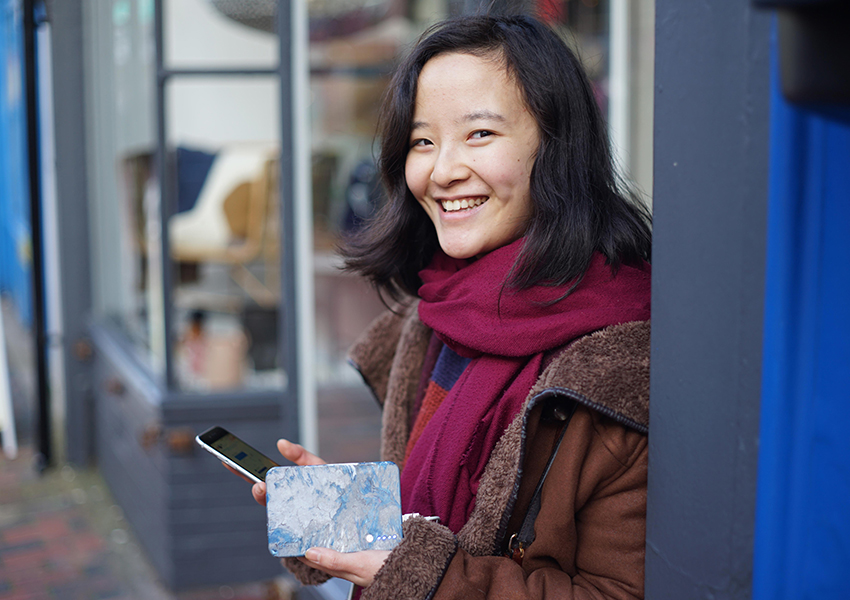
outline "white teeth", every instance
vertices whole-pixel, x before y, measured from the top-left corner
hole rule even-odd
[[[446,200],[441,202],[444,211],[449,212],[457,211],[463,209],[470,209],[480,205],[488,199],[479,197],[474,199],[452,200]]]

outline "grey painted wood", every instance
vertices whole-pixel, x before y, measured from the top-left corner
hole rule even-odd
[[[655,158],[652,351],[646,597],[656,599],[741,599],[750,598],[757,463],[768,159],[769,17],[752,10],[750,3],[656,1]]]
[[[96,417],[96,451],[99,469],[150,560],[165,581],[170,578],[171,566],[168,551],[168,535],[166,519],[166,491],[163,478],[164,465],[154,463],[148,454],[138,451],[133,439],[138,423],[148,422],[155,414],[155,409],[127,390],[120,397],[108,391],[107,382],[119,376],[113,366],[102,359],[97,359],[94,370],[96,397],[94,413]]]
[[[242,417],[221,421],[211,419],[208,408],[200,403],[172,412],[158,388],[140,383],[138,367],[121,344],[110,342],[111,332],[100,330],[95,338],[99,348],[95,361],[95,376],[97,451],[99,468],[151,561],[166,585],[177,590],[193,587],[269,579],[282,573],[280,563],[267,552],[265,510],[252,499],[249,485],[226,470],[209,454],[192,444],[186,453],[176,451],[168,446],[168,433],[177,430],[196,434],[218,422],[270,456],[277,455],[274,444],[280,433],[280,407],[275,400],[276,412],[260,403],[257,410],[242,411]],[[164,434],[147,445],[143,442],[147,427],[159,428]],[[176,423],[169,420],[170,414],[178,414]],[[157,397],[148,396],[153,389]]]
[[[169,422],[176,425],[182,423],[197,423],[199,416],[212,425],[230,422],[273,420],[281,418],[281,390],[274,390],[266,393],[237,394],[205,398],[195,398],[173,393],[163,399],[163,413]]]
[[[85,139],[85,104],[84,100],[82,0],[64,0],[50,4],[51,23],[62,25],[51,27],[54,137],[57,221],[61,226],[57,229],[59,266],[62,275],[59,290],[47,290],[50,295],[57,294],[61,297],[62,333],[61,343],[64,365],[65,419],[64,444],[67,461],[79,465],[87,465],[93,456],[90,373],[90,363],[74,352],[74,345],[87,337],[87,321],[82,316],[91,313],[91,280],[89,250],[86,166]]]
[[[238,581],[261,581],[270,579],[269,570],[275,570],[279,573],[282,568],[279,562],[268,554],[262,559],[258,559],[249,554],[236,552],[231,553],[226,549],[221,549],[213,556],[199,556],[192,560],[179,561],[175,566],[175,582],[177,589],[189,589],[199,587],[207,587],[216,583],[206,574],[210,560],[220,558],[223,551],[228,554],[228,571],[239,572],[243,577]]]

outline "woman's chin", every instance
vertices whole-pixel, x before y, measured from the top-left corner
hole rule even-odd
[[[474,259],[479,257],[486,253],[479,248],[475,248],[462,245],[445,244],[441,243],[441,248],[446,255],[452,258],[461,260],[466,259]]]

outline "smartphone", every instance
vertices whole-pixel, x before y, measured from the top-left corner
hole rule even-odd
[[[196,436],[195,440],[203,448],[220,460],[255,482],[264,482],[266,474],[270,469],[279,465],[222,427],[215,426]]]

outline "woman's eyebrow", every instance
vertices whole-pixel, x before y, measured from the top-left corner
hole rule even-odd
[[[467,122],[479,120],[487,120],[503,122],[506,121],[505,117],[499,114],[486,109],[481,109],[468,113],[461,118],[462,122]]]
[[[466,123],[479,120],[488,120],[492,121],[505,122],[506,118],[500,114],[486,109],[481,109],[463,115],[457,122]],[[411,123],[411,131],[423,128],[427,128],[429,124],[423,121],[415,121]]]

